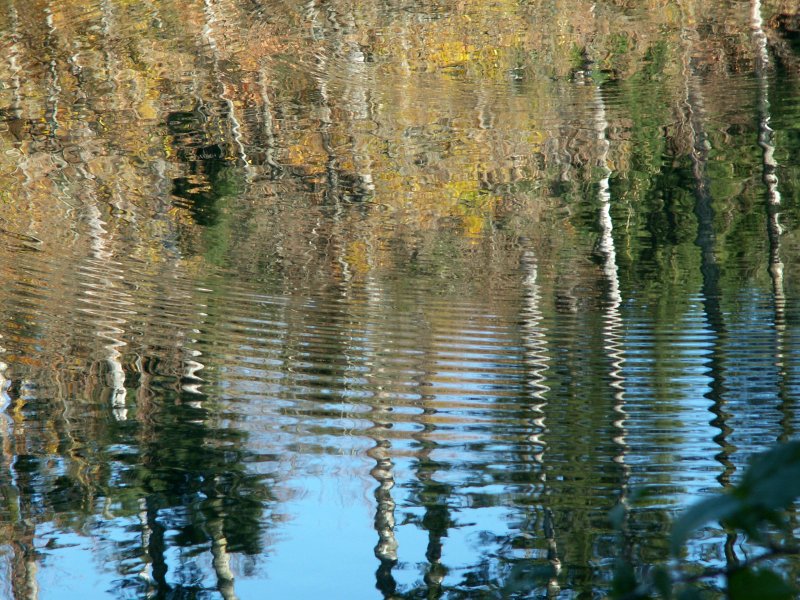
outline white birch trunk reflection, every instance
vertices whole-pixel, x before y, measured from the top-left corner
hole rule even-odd
[[[112,7],[108,0],[100,0],[99,4],[100,14],[100,30],[103,36],[103,39],[100,45],[102,49],[102,54],[105,61],[104,67],[106,75],[105,80],[111,87],[110,92],[108,94],[110,105],[114,110],[120,110],[122,107],[122,87],[119,80],[120,68],[119,62],[113,50],[114,47],[113,38],[115,26]]]
[[[338,14],[333,6],[322,4],[323,8],[318,8],[313,0],[307,5],[307,15],[319,37],[319,48],[315,54],[317,61],[315,77],[321,99],[319,110],[320,130],[322,145],[327,156],[325,167],[326,173],[326,181],[324,193],[324,201],[333,208],[333,216],[331,226],[331,246],[335,254],[335,260],[341,270],[341,278],[347,285],[352,279],[353,275],[350,263],[347,258],[345,245],[346,235],[342,235],[345,210],[342,201],[342,187],[341,183],[339,157],[333,141],[335,124],[333,118],[333,108],[331,100],[330,85],[336,52],[342,52],[341,43],[337,42],[333,52],[326,47],[328,42],[325,27],[318,22],[320,10],[325,10],[325,18],[330,24],[335,34],[340,33],[342,28],[338,20]]]
[[[16,139],[17,145],[22,139],[22,103],[21,84],[19,59],[20,55],[19,41],[20,37],[19,28],[19,15],[13,0],[9,5],[8,13],[10,36],[10,43],[7,52],[7,58],[9,70],[9,78],[7,84],[11,91],[11,100],[8,123],[9,129]]]
[[[101,217],[101,213],[94,198],[90,197],[91,203],[86,208],[92,254],[90,266],[84,270],[88,280],[86,284],[85,302],[90,306],[83,311],[95,317],[98,328],[97,335],[108,342],[104,346],[106,351],[105,360],[109,369],[104,383],[110,390],[110,404],[114,418],[120,421],[127,420],[125,376],[120,349],[128,345],[123,340],[125,320],[121,315],[126,312],[119,304],[133,304],[125,299],[128,295],[119,289],[115,281],[124,277],[114,265],[113,254],[109,247],[110,243],[105,221]]]
[[[392,571],[398,560],[398,542],[395,536],[395,514],[396,504],[392,495],[392,490],[395,486],[394,463],[390,453],[391,447],[390,441],[380,434],[380,429],[389,425],[376,420],[372,428],[371,435],[377,444],[367,453],[376,463],[370,473],[378,484],[374,492],[376,504],[376,510],[374,522],[375,529],[378,535],[378,542],[374,548],[374,553],[379,562],[379,566],[376,572],[376,586],[383,594],[385,598],[393,598],[396,588],[396,584]],[[380,418],[379,408],[373,411],[373,418]]]
[[[264,153],[265,157],[265,163],[270,170],[269,177],[276,177],[280,174],[281,168],[276,159],[277,142],[275,132],[275,124],[273,116],[273,109],[269,94],[266,69],[261,67],[258,74],[258,80],[260,95],[263,106],[262,111],[264,139],[265,143]]]
[[[142,497],[138,499],[139,511],[138,515],[141,532],[140,535],[140,547],[143,553],[142,560],[142,567],[138,575],[141,580],[145,582],[146,588],[145,596],[149,598],[153,596],[156,588],[152,572],[152,560],[149,554],[149,550],[151,541],[152,530],[148,521],[147,512],[147,499]]]
[[[375,461],[375,466],[371,469],[370,474],[378,484],[374,491],[376,506],[374,526],[379,539],[373,551],[380,564],[375,574],[377,588],[387,600],[395,596],[397,585],[392,572],[398,561],[398,542],[395,535],[396,520],[395,515],[396,504],[392,495],[392,491],[395,485],[395,466],[391,451],[392,447],[388,434],[392,426],[389,400],[389,396],[383,389],[383,383],[375,378],[381,370],[375,368],[374,353],[379,349],[371,343],[380,332],[369,324],[385,304],[384,292],[372,273],[374,266],[371,248],[367,246],[369,271],[365,284],[367,310],[364,343],[371,346],[369,351],[373,356],[373,360],[368,361],[370,370],[365,374],[374,389],[374,393],[370,415],[373,424],[369,431],[369,435],[375,443],[374,447],[367,451],[367,455]]]
[[[44,9],[47,31],[46,45],[48,49],[49,53],[48,71],[49,79],[47,87],[47,93],[45,119],[48,124],[49,129],[48,134],[51,138],[55,138],[60,126],[58,119],[59,107],[59,101],[61,93],[61,89],[58,70],[58,62],[56,58],[56,31],[52,9],[49,3]]]
[[[782,332],[785,326],[785,296],[783,278],[784,267],[780,254],[780,237],[783,231],[780,218],[781,195],[779,189],[779,182],[777,174],[778,164],[775,158],[774,133],[770,125],[771,117],[770,110],[768,73],[770,66],[766,35],[764,31],[761,16],[761,0],[752,0],[751,24],[756,51],[755,70],[758,83],[758,107],[759,115],[758,142],[763,151],[762,161],[763,179],[766,189],[768,222],[767,227],[770,253],[769,260],[769,271],[772,281],[775,300],[776,326]]]
[[[24,537],[28,538],[19,545],[24,545],[24,549],[22,550],[24,563],[24,577],[21,588],[15,589],[15,595],[19,594],[15,600],[38,600],[39,596],[39,587],[37,579],[38,566],[36,560],[36,552],[34,548],[34,540],[35,534],[32,527],[30,533]]]
[[[370,195],[375,190],[368,142],[373,134],[364,131],[364,126],[368,121],[377,126],[373,119],[372,110],[371,89],[369,78],[370,74],[366,63],[367,58],[356,40],[348,40],[345,47],[346,85],[343,98],[352,116],[352,155],[355,174],[357,179],[354,183],[353,196]],[[343,34],[350,34],[357,31],[356,17],[352,14],[347,14],[347,31]]]
[[[614,403],[613,411],[618,415],[613,425],[617,433],[613,441],[618,446],[619,454],[613,458],[627,473],[628,469],[625,464],[625,456],[627,448],[625,423],[627,418],[625,407],[625,393],[623,369],[625,361],[623,342],[623,322],[620,312],[620,307],[622,302],[611,212],[610,177],[613,171],[609,168],[609,159],[610,143],[607,135],[609,124],[607,120],[605,104],[600,86],[594,85],[594,125],[599,146],[598,163],[602,176],[598,183],[598,196],[600,207],[598,222],[600,231],[598,248],[603,260],[602,268],[607,288],[603,319],[603,327],[604,349],[610,360],[609,377],[613,391]],[[626,491],[623,483],[622,500],[625,501]]]
[[[11,551],[11,589],[13,600],[37,600],[39,589],[37,577],[38,567],[37,561],[38,555],[35,544],[38,507],[33,495],[25,492],[33,486],[32,478],[36,477],[26,469],[17,467],[16,463],[21,455],[27,454],[31,446],[28,434],[28,429],[23,410],[26,405],[37,400],[35,393],[37,387],[34,381],[27,379],[21,379],[16,387],[14,397],[10,404],[9,435],[10,455],[6,457],[10,474],[10,483],[6,492],[11,497],[5,498],[9,506],[13,503],[11,528],[13,532],[8,541]]]
[[[202,328],[206,325],[208,317],[208,306],[201,301],[199,302],[191,293],[179,291],[174,301],[188,306],[195,305],[194,317],[197,319],[192,328],[181,332],[176,339],[176,349],[183,357],[181,361],[181,371],[180,390],[192,396],[182,401],[188,405],[198,409],[202,407],[203,392],[200,386],[205,382],[200,373],[205,368],[205,364],[200,360],[203,354],[196,346],[198,342],[197,338],[191,336],[199,336]]]
[[[786,348],[786,296],[784,288],[784,264],[781,257],[780,238],[784,230],[780,222],[782,197],[780,193],[777,172],[779,166],[775,156],[774,132],[770,125],[771,115],[769,96],[769,80],[770,60],[767,39],[761,15],[762,9],[761,0],[753,0],[751,6],[751,26],[756,53],[755,60],[755,72],[758,83],[758,142],[762,150],[762,176],[766,189],[767,232],[769,243],[768,270],[772,284],[774,315],[774,326],[776,334],[775,360],[779,375],[781,422],[782,428],[779,441],[788,441],[792,428],[791,417],[786,410],[790,403],[787,398],[786,385],[788,377],[785,360]]]
[[[123,71],[124,63],[117,55],[114,38],[120,25],[115,17],[114,10],[109,0],[103,0],[99,3],[101,31],[104,36],[101,44],[105,65],[106,80],[112,88],[108,94],[109,104],[115,112],[122,115],[135,112],[131,109],[133,105],[130,93],[126,93],[130,82],[126,80],[127,76]],[[119,177],[105,177],[102,183],[110,189],[109,203],[116,209],[124,213],[127,219],[135,223],[137,219],[137,212],[134,204],[129,202],[128,195],[121,187]]]
[[[548,497],[551,492],[547,484],[545,464],[545,455],[547,448],[546,435],[547,431],[546,418],[547,394],[549,390],[546,373],[549,368],[549,357],[547,351],[547,340],[544,328],[544,317],[541,307],[541,294],[539,282],[538,262],[532,248],[527,248],[522,255],[522,265],[525,276],[523,282],[524,287],[523,336],[525,351],[525,363],[529,374],[527,382],[531,390],[532,403],[530,407],[533,414],[532,424],[534,429],[529,438],[530,443],[534,446],[533,458],[539,471],[539,480],[541,484],[541,502],[544,514],[543,523],[543,531],[547,546],[547,557],[552,569],[547,586],[548,598],[557,596],[560,591],[558,580],[561,570],[561,561],[559,557],[553,516]]]
[[[231,568],[231,557],[227,549],[228,542],[223,529],[223,517],[225,512],[221,501],[217,500],[213,503],[214,515],[208,522],[208,530],[211,540],[212,565],[217,578],[217,589],[224,600],[237,600],[234,584],[235,580],[234,574]]]
[[[0,345],[0,445],[3,476],[4,480],[7,472],[8,483],[4,487],[3,494],[7,503],[12,504],[12,494],[18,502],[18,490],[16,482],[14,463],[16,453],[13,442],[14,434],[14,425],[7,412],[11,407],[12,401],[9,391],[12,382],[7,372],[8,364],[1,359],[6,352],[6,348]],[[9,560],[10,577],[14,578],[14,560]],[[2,335],[0,335],[0,342],[2,342]]]
[[[11,91],[11,100],[8,112],[9,116],[7,120],[8,127],[14,138],[14,152],[18,153],[18,162],[19,168],[24,177],[25,188],[26,192],[33,178],[30,171],[28,157],[23,141],[25,137],[25,121],[23,117],[23,105],[22,84],[20,60],[21,54],[19,13],[13,0],[9,4],[9,19],[10,41],[7,57],[9,70],[8,86]]]
[[[10,590],[14,600],[36,600],[38,596],[36,553],[34,546],[35,526],[32,521],[28,521],[28,510],[19,492],[21,482],[17,470],[14,466],[15,457],[25,452],[25,423],[19,411],[26,401],[23,397],[18,398],[18,405],[14,406],[8,391],[11,383],[6,376],[7,364],[0,360],[0,401],[2,405],[2,435],[3,461],[9,472],[9,484],[5,492],[11,496],[5,500],[14,506],[16,517],[10,526],[13,532],[12,539],[8,540],[11,549],[10,564]],[[24,128],[22,101],[20,54],[20,23],[16,3],[12,0],[8,7],[10,42],[7,57],[10,78],[8,84],[11,89],[11,104],[9,110],[8,126],[14,137],[14,150],[19,153],[19,166],[25,178],[26,187],[31,181],[23,146]],[[10,408],[16,414],[10,419],[5,414]],[[0,354],[5,353],[5,349],[0,347]],[[24,380],[19,387],[25,389]]]
[[[529,378],[527,382],[530,387],[533,401],[531,407],[534,417],[532,421],[536,431],[530,435],[530,441],[537,448],[533,457],[540,469],[541,481],[545,482],[544,455],[547,445],[544,436],[546,432],[546,414],[544,409],[547,405],[546,395],[550,388],[546,384],[546,372],[549,368],[547,351],[546,336],[543,326],[543,314],[541,308],[541,295],[538,279],[538,262],[532,249],[528,248],[523,254],[522,261],[525,276],[523,281],[524,285],[523,333],[525,346],[525,362],[528,368]]]
[[[232,98],[228,91],[228,86],[225,82],[220,71],[220,61],[218,44],[215,37],[215,27],[219,20],[217,16],[213,0],[203,0],[203,6],[205,21],[202,32],[204,42],[211,52],[212,61],[211,70],[219,87],[219,98],[227,108],[226,115],[231,127],[231,135],[239,158],[244,168],[246,180],[251,182],[253,175],[251,162],[244,145],[240,122],[236,114],[236,108]]]

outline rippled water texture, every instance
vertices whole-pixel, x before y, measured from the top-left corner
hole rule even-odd
[[[680,508],[735,481],[752,453],[796,436],[800,390],[800,18],[790,0],[519,1],[174,0],[0,0],[0,596],[7,598],[594,598],[607,593],[615,557],[645,565],[665,560],[669,520]],[[690,543],[686,555],[710,567],[745,550],[715,524]],[[623,529],[613,529],[607,513],[621,505]]]

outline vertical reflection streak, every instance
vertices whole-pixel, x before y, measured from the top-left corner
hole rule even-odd
[[[728,439],[733,430],[728,424],[729,414],[726,409],[726,391],[724,357],[724,344],[727,339],[725,320],[721,305],[720,268],[715,250],[714,211],[708,176],[708,164],[711,146],[704,124],[704,103],[699,81],[692,64],[692,49],[698,34],[695,16],[682,5],[683,20],[682,37],[684,41],[684,64],[685,92],[684,103],[691,140],[691,155],[695,200],[694,212],[697,219],[697,233],[695,244],[700,252],[703,302],[707,325],[713,334],[711,353],[707,363],[711,380],[708,392],[704,395],[711,403],[710,412],[715,415],[710,424],[721,431],[714,438],[714,442],[719,445],[720,451],[715,457],[722,466],[722,471],[716,478],[723,487],[729,487],[736,468],[730,457],[737,450]],[[728,530],[724,546],[726,561],[729,567],[735,567],[740,562],[734,549],[738,534]]]
[[[609,379],[614,401],[613,408],[616,418],[612,424],[616,433],[613,440],[619,452],[613,459],[622,469],[622,478],[619,502],[627,511],[627,483],[630,477],[630,468],[626,463],[626,456],[628,449],[626,438],[626,421],[628,417],[625,407],[625,378],[623,374],[625,359],[623,344],[623,322],[620,311],[622,301],[615,243],[613,236],[613,223],[610,211],[611,207],[610,178],[612,171],[609,167],[608,157],[611,145],[608,139],[608,123],[602,91],[599,85],[594,85],[594,123],[600,148],[599,161],[602,176],[598,185],[598,197],[600,202],[599,223],[600,232],[599,250],[603,260],[603,273],[606,280],[607,290],[603,319],[603,346],[610,360]]]
[[[152,579],[157,589],[156,597],[169,597],[172,588],[167,581],[168,566],[166,553],[167,549],[167,543],[165,537],[165,527],[159,520],[159,502],[154,494],[145,498],[143,513],[146,521],[147,557],[151,565]]]
[[[11,452],[9,436],[11,429],[11,425],[8,419],[7,411],[11,404],[11,398],[9,394],[9,389],[11,385],[11,381],[8,377],[8,364],[1,359],[7,351],[5,347],[0,344],[0,436],[2,436],[2,451],[3,457],[9,457]],[[4,335],[0,332],[0,343]]]
[[[277,146],[275,132],[275,122],[273,116],[273,109],[269,95],[266,70],[263,66],[259,69],[258,76],[258,80],[260,95],[263,106],[262,113],[265,144],[265,161],[270,170],[270,177],[277,177],[281,171],[281,167],[277,162],[275,157]]]
[[[380,381],[374,381],[375,394],[371,412],[373,424],[368,434],[376,444],[366,454],[375,461],[375,466],[371,469],[370,474],[378,484],[374,491],[376,506],[374,525],[378,540],[373,553],[380,563],[375,573],[376,582],[375,586],[385,599],[395,598],[397,585],[393,572],[398,560],[398,544],[395,534],[395,512],[396,504],[391,493],[395,485],[395,468],[391,453],[391,442],[387,434],[392,425],[390,418],[391,407],[388,403]],[[367,321],[375,314],[383,303],[383,291],[370,272],[365,283],[368,312]],[[372,343],[375,333],[370,326],[366,326],[364,336],[368,354],[372,358],[366,362],[371,368],[366,374],[368,379],[373,379],[376,374],[373,368],[376,349]],[[371,256],[368,260],[372,268]]]
[[[46,45],[49,55],[48,70],[49,76],[47,98],[47,104],[45,112],[45,119],[49,127],[48,135],[53,139],[57,135],[60,125],[58,120],[59,104],[59,100],[62,89],[59,82],[58,67],[56,56],[56,29],[54,23],[53,11],[49,2],[44,8],[47,31]]]
[[[183,332],[177,339],[177,351],[183,355],[182,364],[181,390],[196,397],[186,403],[196,408],[201,408],[200,400],[204,397],[200,386],[204,383],[203,377],[199,374],[205,367],[204,363],[199,360],[204,355],[196,346],[198,342],[198,338],[192,337],[185,339]],[[194,304],[196,308],[195,315],[198,321],[189,331],[189,335],[200,336],[201,328],[205,327],[208,316],[208,305],[201,301],[196,301],[189,292],[185,292],[175,299],[178,302],[183,303],[187,306]]]
[[[15,0],[9,0],[8,11],[10,35],[10,42],[7,52],[7,58],[10,75],[8,85],[11,90],[11,104],[9,108],[9,129],[14,133],[16,149],[21,146],[22,134],[22,97],[19,59],[20,53],[19,43],[20,39],[20,31],[19,15],[16,7]]]
[[[112,313],[108,310],[103,310],[102,304],[104,300],[115,295],[128,296],[119,290],[113,280],[123,275],[112,272],[113,253],[109,248],[108,233],[97,204],[93,202],[87,209],[91,240],[91,247],[94,266],[90,277],[99,281],[99,285],[89,284],[84,293],[88,298],[84,301],[91,306],[83,311],[99,318],[97,323],[102,329],[97,332],[98,336],[108,342],[104,347],[106,351],[105,359],[109,369],[109,376],[106,382],[111,391],[110,403],[115,420],[123,421],[127,419],[125,376],[120,349],[128,345],[122,339],[125,332],[123,328],[127,321],[119,315],[124,311],[118,309]],[[114,304],[133,304],[115,297]]]
[[[13,533],[10,542],[13,554],[12,561],[12,593],[14,600],[36,600],[38,596],[38,584],[36,576],[38,569],[37,561],[38,554],[34,543],[36,535],[36,513],[39,512],[34,491],[36,474],[24,464],[32,452],[24,409],[26,405],[37,400],[35,395],[36,384],[27,379],[21,379],[14,387],[14,397],[10,408],[12,415],[10,437],[13,437],[13,447],[10,458],[14,463],[9,465],[12,470],[14,513]]]
[[[781,195],[779,189],[779,180],[777,174],[778,164],[775,158],[774,132],[770,125],[769,76],[770,62],[766,36],[761,15],[761,0],[753,0],[751,6],[751,26],[756,53],[755,64],[755,72],[758,83],[758,110],[759,114],[758,135],[758,143],[762,150],[762,178],[766,188],[767,233],[769,244],[768,270],[772,284],[774,315],[774,328],[776,336],[775,358],[779,379],[779,386],[781,421],[781,432],[778,440],[784,442],[791,438],[792,428],[791,402],[788,397],[786,365],[784,359],[786,351],[785,333],[786,329],[786,299],[783,276],[784,268],[780,251],[780,237],[783,231],[780,221]]]
[[[149,552],[152,532],[149,526],[147,515],[147,499],[141,496],[138,500],[139,513],[138,511],[139,526],[141,531],[140,538],[140,547],[142,550],[142,567],[138,574],[139,578],[145,582],[146,590],[144,595],[147,599],[153,596],[154,588],[154,581],[152,573],[152,562]]]
[[[234,583],[235,579],[230,563],[231,559],[228,549],[228,542],[225,535],[223,519],[226,513],[221,498],[215,498],[210,504],[213,509],[213,516],[207,521],[208,531],[211,541],[212,566],[217,578],[217,589],[224,600],[237,600]]]
[[[704,110],[702,94],[699,88],[698,76],[694,72],[691,53],[697,33],[694,15],[684,7],[682,37],[684,41],[684,68],[685,89],[683,102],[691,144],[691,157],[695,199],[694,213],[697,219],[697,234],[695,241],[701,256],[702,294],[707,325],[713,334],[712,352],[707,364],[711,381],[706,397],[713,403],[709,409],[715,417],[710,423],[719,429],[720,433],[714,437],[714,442],[721,448],[716,458],[723,468],[717,480],[727,488],[736,469],[730,457],[736,448],[727,440],[732,431],[727,422],[730,415],[726,409],[725,395],[727,391],[725,383],[723,359],[723,345],[727,335],[721,304],[720,269],[715,250],[714,216],[713,201],[709,187],[707,167],[711,145],[704,127]]]
[[[11,90],[11,101],[8,111],[9,116],[7,120],[8,128],[13,136],[13,152],[18,153],[17,165],[24,178],[24,191],[26,199],[30,202],[30,196],[29,187],[34,178],[29,167],[29,157],[23,144],[25,136],[25,120],[23,116],[22,66],[20,65],[21,47],[21,25],[17,8],[16,0],[8,0],[8,10],[10,37],[8,52],[9,77],[8,86]]]
[[[17,402],[13,403],[10,392],[11,383],[6,374],[8,365],[0,359],[0,423],[2,439],[2,454],[4,470],[8,468],[8,482],[3,481],[0,492],[12,514],[11,537],[8,541],[12,555],[10,561],[11,589],[14,600],[35,600],[38,596],[36,553],[34,546],[35,527],[28,518],[29,508],[20,491],[24,476],[16,466],[19,454],[27,454],[24,416],[21,410],[25,403],[21,393],[17,393]],[[23,118],[22,69],[20,63],[21,47],[21,27],[16,0],[8,0],[9,41],[7,51],[9,77],[6,85],[11,89],[11,100],[6,121],[13,138],[13,152],[18,153],[18,166],[24,176],[26,196],[32,178],[28,169],[28,160],[23,149],[25,123]],[[5,353],[6,349],[0,345],[0,357]],[[7,416],[7,410],[12,410],[13,418]],[[19,382],[19,387],[23,388],[23,382]]]
[[[525,347],[525,362],[529,370],[528,384],[532,389],[531,396],[533,400],[531,410],[534,415],[532,422],[535,430],[528,438],[535,448],[533,459],[539,469],[539,480],[541,484],[541,495],[544,515],[543,522],[543,531],[547,546],[547,557],[552,569],[547,586],[548,598],[557,596],[560,591],[558,580],[561,570],[561,561],[559,557],[553,515],[548,498],[550,491],[547,485],[545,462],[547,443],[545,436],[547,432],[546,418],[547,394],[550,390],[547,381],[546,373],[549,368],[546,337],[543,327],[544,316],[541,309],[541,295],[538,279],[538,261],[532,249],[526,249],[522,258],[522,265],[525,275],[523,282],[524,288],[523,336]]]
[[[20,514],[21,502],[14,465],[15,453],[13,441],[15,430],[13,421],[9,418],[8,411],[12,404],[12,400],[9,391],[12,383],[7,372],[8,364],[1,359],[6,352],[6,348],[0,345],[0,441],[2,453],[2,471],[0,471],[0,494],[3,498],[6,510],[10,510],[15,517],[10,525],[11,535],[16,537]],[[12,547],[13,556],[8,562],[9,574],[12,585],[16,578],[16,564],[17,544],[13,539],[8,541]],[[0,340],[4,337],[0,333]]]
[[[357,177],[352,193],[357,196],[374,192],[375,188],[372,171],[372,162],[367,141],[370,137],[364,137],[362,129],[365,122],[375,123],[373,116],[374,103],[372,98],[366,57],[357,41],[352,39],[346,42],[346,58],[344,62],[347,72],[347,83],[344,93],[347,108],[352,114],[351,126],[353,130],[350,136],[352,145],[352,156],[354,173]],[[343,32],[347,38],[347,34],[358,29],[355,14],[349,13],[346,15],[347,27]]]
[[[599,248],[604,260],[603,270],[608,286],[603,328],[605,349],[611,359],[611,369],[609,373],[615,401],[614,409],[620,418],[613,424],[620,432],[614,441],[620,447],[620,455],[614,459],[617,463],[624,464],[624,455],[627,447],[624,424],[627,417],[624,407],[624,382],[623,369],[625,361],[624,349],[621,342],[623,321],[620,312],[622,300],[620,289],[619,276],[613,232],[613,223],[610,212],[611,200],[609,180],[612,172],[608,165],[608,154],[611,146],[607,138],[608,122],[606,116],[605,105],[600,87],[595,86],[595,122],[601,147],[600,164],[603,176],[600,180],[598,196],[600,201],[599,225],[601,234]]]
[[[324,194],[326,203],[335,205],[336,217],[335,222],[338,223],[341,212],[339,204],[339,180],[336,165],[336,153],[331,140],[333,124],[328,85],[329,64],[330,58],[325,47],[326,43],[324,27],[318,23],[320,9],[317,8],[315,0],[311,0],[308,5],[308,16],[314,31],[318,33],[319,47],[315,55],[317,62],[317,72],[314,76],[320,95],[319,117],[320,123],[320,134],[323,148],[327,155],[326,166],[326,173],[327,183]],[[336,15],[333,7],[327,7],[326,12],[327,19],[336,25]],[[343,264],[345,279],[349,279],[349,273]]]
[[[97,178],[90,173],[87,163],[87,155],[77,150],[95,135],[86,114],[74,133],[76,158],[75,170],[83,185],[81,193],[84,206],[83,218],[88,225],[89,245],[89,256],[82,271],[87,280],[81,301],[87,306],[79,311],[94,317],[95,335],[109,343],[103,345],[105,352],[104,359],[109,369],[104,386],[110,389],[110,406],[115,419],[121,421],[127,420],[125,376],[120,349],[127,345],[122,339],[126,322],[122,315],[134,313],[126,307],[133,305],[128,294],[119,288],[115,280],[124,279],[124,274],[116,265],[111,247],[111,238],[99,207]],[[70,57],[70,64],[80,87],[82,69],[77,52]],[[105,11],[101,18],[101,24],[106,36],[110,36],[108,15]]]
[[[219,20],[217,16],[212,0],[203,0],[203,10],[206,21],[202,29],[202,33],[205,44],[211,50],[212,58],[212,72],[220,89],[219,97],[227,109],[227,118],[230,122],[232,137],[244,169],[247,181],[252,180],[252,166],[244,145],[241,129],[241,125],[236,115],[236,107],[228,92],[228,86],[225,82],[220,72],[219,48],[215,38],[214,27]]]
[[[375,419],[371,433],[376,445],[367,453],[376,463],[370,473],[378,484],[374,492],[376,503],[376,510],[374,524],[378,537],[378,542],[374,549],[374,553],[379,562],[379,566],[375,574],[376,578],[376,587],[385,599],[394,598],[397,584],[393,575],[393,570],[398,560],[398,543],[394,533],[396,504],[392,496],[392,490],[395,484],[394,465],[390,452],[391,446],[389,440],[379,431],[389,425]],[[378,418],[380,408],[376,408],[373,412],[373,419]]]
[[[59,36],[63,38],[65,33],[59,31],[60,26],[55,15],[53,0],[48,0],[44,10],[46,16],[47,36],[45,45],[49,53],[49,77],[45,113],[45,120],[49,128],[48,134],[50,143],[50,157],[57,169],[57,176],[52,178],[52,182],[58,191],[58,199],[66,208],[68,214],[73,214],[74,206],[66,189],[66,182],[68,178],[64,176],[64,169],[68,164],[64,157],[64,138],[69,135],[69,113],[74,109],[68,101],[64,103],[66,107],[63,126],[59,119],[61,98],[64,91],[59,70],[58,61],[60,55],[67,54],[66,65],[72,72],[74,68],[72,53],[69,48],[64,49],[59,42]],[[64,85],[69,88],[69,82],[65,81]]]
[[[436,480],[437,472],[443,465],[436,460],[434,453],[441,447],[437,439],[438,428],[437,421],[437,395],[431,391],[435,384],[438,361],[437,351],[434,345],[435,331],[435,323],[424,318],[419,323],[419,344],[421,351],[414,369],[418,373],[417,382],[422,412],[416,419],[422,430],[411,435],[420,445],[416,455],[417,504],[425,509],[420,522],[421,529],[427,531],[427,542],[425,552],[427,567],[423,576],[426,600],[438,600],[444,595],[444,582],[449,571],[442,562],[443,541],[453,523],[449,506],[451,486]],[[418,306],[425,306],[424,299],[417,299]]]
[[[120,72],[119,63],[113,51],[112,32],[114,28],[113,17],[113,12],[108,0],[99,0],[101,31],[105,42],[101,46],[103,55],[105,62],[106,80],[110,85],[111,90],[109,95],[111,102],[111,106],[118,110],[120,107],[119,103],[120,99],[120,87],[119,76]]]
[[[105,62],[106,81],[110,84],[110,106],[116,111],[123,112],[126,108],[125,92],[126,88],[122,66],[122,61],[114,50],[115,46],[114,33],[120,26],[119,19],[115,19],[114,10],[109,0],[101,0],[99,4],[101,29],[103,35],[102,52]],[[124,194],[120,192],[120,179],[114,176],[110,181],[106,179],[102,182],[110,188],[110,202],[113,207],[126,213],[128,218],[133,222],[137,221],[133,203],[127,202]]]
[[[612,460],[620,468],[620,488],[617,507],[623,511],[618,533],[622,540],[621,559],[630,563],[633,543],[628,539],[628,521],[630,513],[628,484],[630,480],[631,469],[626,460],[629,451],[626,426],[628,416],[626,409],[624,366],[625,362],[623,322],[620,310],[622,299],[615,241],[613,235],[613,220],[611,214],[611,201],[610,178],[613,172],[609,165],[610,141],[608,137],[609,123],[601,85],[596,82],[593,86],[593,122],[598,148],[597,166],[600,172],[597,191],[599,204],[598,222],[599,228],[598,250],[602,261],[602,270],[605,281],[601,335],[603,349],[608,358],[608,379],[613,402],[612,440],[617,450]]]
[[[546,394],[550,389],[546,383],[546,372],[549,368],[545,335],[542,329],[543,316],[540,305],[541,295],[538,283],[538,262],[532,249],[526,249],[523,255],[522,264],[525,275],[524,282],[525,294],[524,298],[523,331],[526,348],[526,363],[530,369],[529,384],[532,389],[531,395],[534,401],[531,407],[534,417],[532,422],[536,429],[529,439],[537,449],[534,458],[541,470],[541,479],[544,484],[545,477],[544,464],[544,455],[547,446],[544,436],[546,432],[546,414],[544,409],[547,405]]]

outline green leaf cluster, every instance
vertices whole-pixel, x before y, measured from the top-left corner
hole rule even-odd
[[[743,531],[750,539],[762,542],[768,542],[767,526],[772,526],[789,533],[789,526],[783,514],[800,494],[800,441],[780,445],[754,458],[739,484],[725,494],[712,497],[702,501],[693,506],[676,521],[672,534],[672,551],[677,554],[682,546],[695,530],[711,521],[719,521],[729,527]]]
[[[679,558],[686,543],[704,526],[716,521],[729,532],[745,533],[750,544],[762,548],[742,564],[731,560],[724,568],[698,571],[696,566],[678,562],[674,568],[659,566],[647,569],[643,576],[626,563],[618,564],[612,587],[612,597],[620,599],[671,598],[687,599],[705,597],[707,591],[724,582],[721,592],[730,600],[789,600],[798,597],[800,590],[775,568],[776,561],[785,556],[799,554],[800,549],[794,540],[794,532],[786,515],[800,495],[800,442],[788,442],[755,456],[739,482],[727,491],[698,502],[683,513],[673,524],[669,548],[675,558]],[[769,565],[755,568],[760,562]]]

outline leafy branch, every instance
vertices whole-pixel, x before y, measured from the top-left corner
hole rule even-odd
[[[640,600],[651,598],[690,600],[703,597],[703,592],[712,582],[723,580],[725,584],[722,593],[732,600],[758,599],[763,600],[789,600],[797,597],[800,590],[769,566],[755,568],[764,563],[769,563],[784,557],[800,555],[800,547],[794,538],[794,532],[786,513],[800,495],[800,442],[789,442],[755,456],[738,484],[724,493],[713,496],[694,504],[674,522],[670,540],[670,553],[677,560],[685,544],[700,528],[711,522],[719,522],[725,529],[744,533],[750,542],[762,548],[763,552],[743,562],[723,567],[706,569],[693,573],[685,573],[685,563],[673,569],[663,566],[654,567],[647,572],[643,580],[638,580],[632,566],[625,564],[619,565],[613,584],[612,597],[616,600]]]

